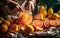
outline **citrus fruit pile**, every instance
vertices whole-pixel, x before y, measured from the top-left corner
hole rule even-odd
[[[38,31],[42,31],[48,28],[52,27],[56,27],[60,26],[60,9],[57,13],[53,13],[53,10],[51,6],[48,10],[47,12],[46,9],[44,6],[40,6],[40,7],[37,14],[33,16],[33,15],[23,12],[22,11],[19,15],[19,18],[15,20],[10,18],[5,19],[1,17],[0,18],[0,22],[1,32],[5,33],[6,32],[17,32],[26,33],[30,33]]]

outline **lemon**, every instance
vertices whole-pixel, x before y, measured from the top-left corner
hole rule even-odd
[[[23,27],[21,27],[20,30],[21,33],[24,33],[25,32],[25,28]]]
[[[48,18],[51,19],[58,19],[59,17],[60,16],[56,13],[54,13],[54,14],[49,16]]]
[[[0,22],[1,25],[3,23],[1,19]]]
[[[43,15],[41,16],[45,17],[47,16],[47,12],[44,6],[40,6],[39,11],[38,9],[38,14]]]
[[[40,6],[39,10],[38,11],[39,15],[40,14],[45,10],[45,7],[44,6]]]
[[[57,18],[60,16],[56,13],[54,13],[54,16]]]
[[[0,17],[0,20],[4,21],[4,18],[2,17]]]
[[[53,15],[53,11],[54,12],[52,8],[51,6],[48,10],[48,14],[47,12],[48,16]]]
[[[31,25],[26,25],[26,31],[29,32],[34,32],[34,27]]]
[[[41,31],[45,30],[44,29],[40,27],[36,27],[36,30]]]
[[[60,11],[59,9],[57,13],[60,15]]]
[[[46,18],[47,14],[46,8],[42,13],[44,18],[45,16]]]

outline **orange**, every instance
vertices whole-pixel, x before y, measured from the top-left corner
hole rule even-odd
[[[34,20],[32,24],[34,27],[42,27],[43,26],[43,22],[39,20]]]
[[[4,24],[5,24],[9,27],[10,26],[10,22],[8,20],[4,20]]]
[[[50,20],[50,24],[53,26],[57,26],[57,21],[55,20]]]
[[[19,26],[20,22],[17,18],[17,20],[15,20],[11,23],[15,24],[18,24]]]
[[[18,29],[18,25],[14,24],[12,24],[9,29],[10,32],[18,32],[19,28]]]
[[[35,16],[34,14],[34,20],[38,20],[43,18],[40,14],[36,14]]]
[[[51,27],[50,20],[48,19],[47,18],[44,22],[44,26],[48,28]]]
[[[4,24],[2,24],[1,29],[3,33],[4,33],[8,31],[8,26]]]
[[[10,18],[7,18],[8,21],[12,22],[14,21]]]
[[[19,17],[22,17],[24,14],[24,12],[20,12]]]
[[[33,16],[27,13],[26,13],[21,17],[19,18],[20,22],[25,25],[31,24],[33,19],[32,17]]]

